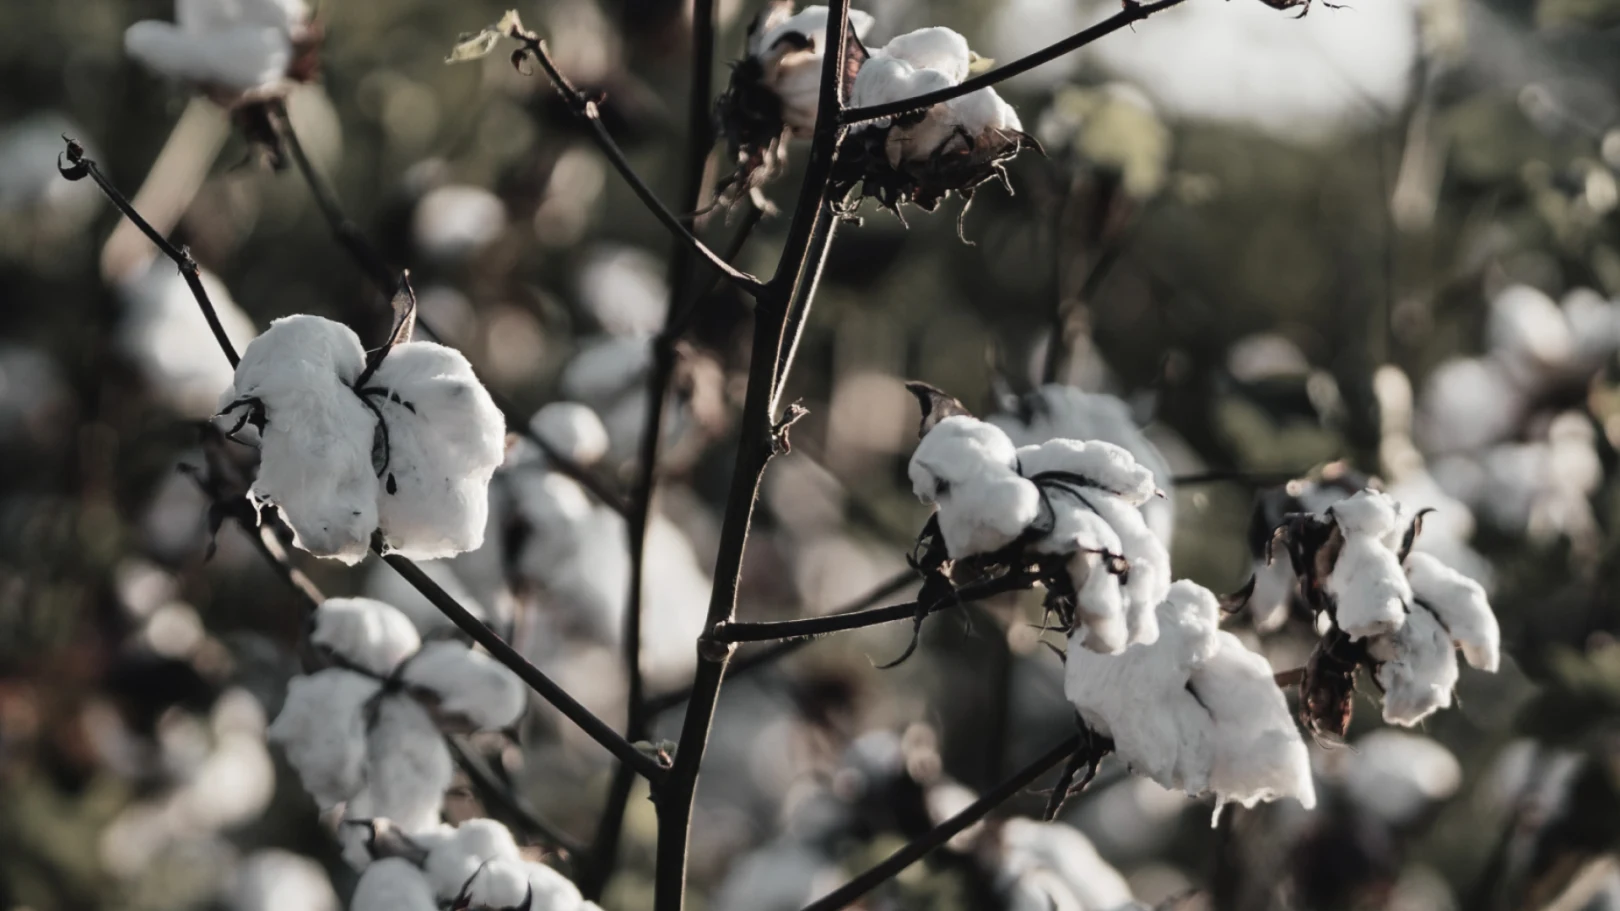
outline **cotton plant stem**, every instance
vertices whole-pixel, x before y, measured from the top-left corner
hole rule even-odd
[[[1124,0],[1124,10],[1092,26],[1029,55],[947,88],[892,102],[843,110],[840,120],[847,126],[914,112],[993,86],[1074,51],[1160,11],[1179,4],[1185,0],[1158,0],[1152,3],[1140,3],[1135,0]]]
[[[757,642],[810,637],[863,628],[904,620],[914,619],[962,604],[983,600],[997,595],[1029,588],[1034,580],[1021,574],[1013,574],[958,591],[955,599],[945,598],[926,604],[914,601],[844,613],[780,621],[742,622],[729,621],[716,625],[711,636],[717,641],[727,643]]]
[[[685,310],[696,310],[697,300],[682,308],[700,261],[695,247],[679,242],[673,255],[669,278],[669,297],[663,330],[654,338],[652,362],[646,380],[646,410],[640,437],[636,481],[626,519],[630,575],[621,641],[627,678],[627,738],[635,742],[646,738],[645,682],[641,665],[643,606],[646,583],[646,536],[654,502],[663,419],[678,358],[676,333]],[[715,0],[694,0],[685,174],[678,211],[696,211],[700,206],[706,168],[714,140],[710,109],[715,38]],[[592,844],[587,875],[583,877],[582,890],[588,899],[599,899],[616,866],[624,816],[635,783],[633,770],[621,764],[615,771]]]
[[[501,782],[472,748],[455,735],[446,735],[445,739],[454,760],[466,775],[473,791],[477,795],[489,814],[515,830],[538,835],[554,846],[561,848],[577,858],[587,850],[584,843],[542,817],[518,794],[505,783]]]
[[[831,893],[807,905],[802,911],[834,911],[847,907],[977,822],[1082,748],[1082,738],[1076,735],[1051,748],[1031,763],[987,792],[975,802]]]
[[[824,205],[842,131],[836,120],[842,104],[842,66],[848,31],[849,0],[835,0],[830,5],[818,108],[818,122],[800,198],[776,272],[757,298],[751,359],[732,480],[721,531],[705,635],[698,641],[698,668],[670,774],[658,796],[659,812],[653,911],[679,911],[683,907],[690,823],[697,784],[722,681],[735,646],[713,639],[712,630],[733,619],[747,539],[763,470],[780,443],[775,434],[775,413],[771,406],[778,384],[777,370],[785,328],[795,318],[794,311],[810,307],[813,280],[806,280],[826,251],[813,249],[814,227]]]

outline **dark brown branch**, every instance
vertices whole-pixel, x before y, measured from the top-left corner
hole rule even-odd
[[[239,364],[240,357],[219,319],[216,311],[201,281],[198,266],[186,248],[177,248],[140,215],[133,206],[101,171],[96,162],[84,156],[84,149],[78,142],[64,137],[66,148],[64,154],[67,164],[59,163],[59,172],[69,181],[77,181],[89,176],[113,204],[168,258],[175,263],[197,302],[212,333],[233,368]]]
[[[473,751],[455,735],[446,735],[445,739],[454,760],[467,776],[472,789],[490,815],[515,830],[540,836],[553,845],[579,857],[585,850],[585,844],[538,815],[523,798],[497,779],[495,775]]]
[[[993,810],[1013,797],[1063,760],[1082,748],[1082,738],[1077,735],[1068,738],[1001,783],[963,810],[916,839],[830,894],[806,906],[802,911],[834,911],[845,908],[988,815]]]
[[[815,640],[809,637],[780,640],[760,649],[735,657],[728,666],[727,677],[734,680],[761,668],[769,666]],[[852,603],[838,610],[834,614],[847,614],[866,609],[916,583],[917,579],[915,572],[906,570],[891,578]],[[650,717],[680,705],[691,697],[691,687],[687,686],[675,691],[649,698],[646,709]]]
[[[731,643],[769,641],[816,636],[926,616],[944,609],[1010,592],[1030,588],[1034,578],[1015,573],[978,585],[967,587],[956,593],[956,599],[943,599],[927,604],[915,601],[844,613],[781,621],[741,622],[729,621],[715,626],[712,636],[716,641]]]
[[[558,69],[545,48],[545,43],[535,34],[515,25],[508,36],[523,42],[523,47],[514,57],[514,62],[520,62],[524,55],[533,57],[539,64],[574,115],[589,126],[598,146],[644,204],[669,231],[725,276],[751,295],[757,297],[764,286],[760,280],[733,267],[690,232],[678,217],[664,205],[631,165],[601,120],[596,102],[585,97]]]
[[[842,123],[849,125],[915,112],[992,86],[1044,64],[1146,18],[1152,14],[1181,3],[1185,0],[1158,0],[1152,3],[1139,3],[1134,0],[1124,0],[1124,9],[1113,16],[1058,42],[1024,57],[951,87],[888,103],[844,110],[840,118]]]

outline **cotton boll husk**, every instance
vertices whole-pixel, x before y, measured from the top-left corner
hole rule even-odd
[[[428,342],[411,342],[392,349],[369,383],[388,391],[388,396],[371,396],[387,422],[389,448],[385,488],[379,498],[378,516],[388,547],[411,559],[434,559],[478,548],[482,543],[487,518],[489,481],[505,454],[505,420],[463,355],[451,348]]]
[[[336,654],[349,663],[379,676],[388,676],[401,661],[417,652],[421,645],[421,638],[416,628],[404,614],[390,605],[370,598],[328,598],[314,613],[314,628],[310,635],[311,642]]]
[[[1154,477],[1149,469],[1136,463],[1129,451],[1120,446],[1102,441],[1083,442],[1067,439],[1054,439],[1043,443],[1019,448],[1016,452],[1019,473],[1030,479],[1049,472],[1061,472],[1079,475],[1102,491],[1121,498],[1133,506],[1139,506],[1155,495]]]
[[[1527,404],[1524,394],[1502,365],[1496,361],[1476,358],[1460,358],[1443,362],[1430,373],[1423,386],[1416,429],[1418,438],[1426,453],[1439,454],[1470,451],[1511,436],[1518,427]]]
[[[1483,588],[1479,583],[1445,565],[1433,556],[1422,552],[1414,552],[1407,557],[1406,570],[1415,597],[1436,615],[1471,666],[1490,672],[1498,670],[1500,656],[1500,629]]]
[[[1044,888],[1033,890],[1053,902],[1057,898],[1048,891],[1051,885],[1061,888],[1061,894],[1078,901],[1077,911],[1108,911],[1131,906],[1133,895],[1123,876],[1099,856],[1091,841],[1076,828],[1061,822],[1043,822],[1016,817],[1004,821],[999,830],[1001,856],[998,880],[1016,885],[1036,877]],[[1050,909],[1054,906],[1036,904],[1032,908]]]
[[[439,911],[433,889],[422,871],[402,858],[383,858],[369,865],[359,879],[351,900],[350,911]]]
[[[304,787],[323,809],[352,797],[366,779],[366,742],[365,703],[380,691],[381,683],[348,670],[329,669],[290,679],[282,710],[266,732],[271,742],[280,745]]]
[[[1404,624],[1394,632],[1370,639],[1369,654],[1381,663],[1375,676],[1383,692],[1383,716],[1385,721],[1411,727],[1433,712],[1451,705],[1451,693],[1459,674],[1453,645],[1450,636],[1436,617],[1420,605],[1414,605]]]
[[[375,721],[367,738],[367,770],[365,787],[349,802],[346,815],[353,819],[387,818],[409,833],[433,828],[439,821],[445,791],[449,788],[453,773],[452,761],[442,735],[426,710],[414,700],[404,696],[392,695],[382,699],[378,705]]]
[[[608,452],[610,440],[600,417],[590,407],[574,402],[552,402],[539,409],[531,420],[530,426],[534,433],[562,456],[575,464],[587,467],[596,463]]]
[[[311,858],[280,849],[261,849],[250,854],[238,865],[230,893],[231,911],[285,911],[292,908],[301,911],[339,911],[340,903],[322,866]],[[401,911],[414,911],[407,906]]]
[[[1221,806],[1232,801],[1249,808],[1259,802],[1294,796],[1306,810],[1315,806],[1315,794],[1308,754],[1281,689],[1276,685],[1270,664],[1262,656],[1248,650],[1237,637],[1223,631],[1217,633],[1218,651],[1190,675],[1191,688],[1214,719],[1214,762],[1208,786],[1217,794],[1217,814]]]
[[[423,865],[429,883],[440,900],[453,900],[484,863],[498,861],[521,864],[521,855],[511,833],[505,826],[494,820],[481,818],[468,820],[458,826],[453,836],[431,849]]]
[[[161,257],[135,278],[118,286],[123,312],[118,325],[117,347],[136,364],[152,391],[171,408],[186,418],[205,419],[214,413],[219,390],[232,384],[233,371],[219,347],[185,280],[171,263]],[[256,330],[252,321],[233,300],[226,286],[212,273],[199,268],[199,277],[228,336],[239,349],[253,339]]]
[[[523,712],[526,699],[524,685],[513,673],[487,655],[455,642],[434,642],[424,647],[403,669],[402,677],[407,685],[430,692],[437,701],[438,712],[464,718],[477,730],[503,729],[514,723]]]
[[[375,417],[349,386],[364,368],[364,351],[357,336],[344,325],[315,316],[299,315],[277,320],[244,350],[232,384],[219,402],[222,413],[240,399],[257,399],[263,406],[267,424],[261,436],[259,471],[249,494],[257,505],[276,504],[295,533],[295,544],[308,552],[352,564],[364,557],[377,522],[378,481],[371,460]],[[218,419],[234,425],[243,405]]]
[[[1015,473],[1016,451],[1002,430],[971,417],[955,416],[939,422],[920,441],[907,468],[916,495],[924,502],[937,504],[940,529],[950,554],[957,558],[996,550],[1015,540],[1040,514],[1040,497],[1034,485]]]

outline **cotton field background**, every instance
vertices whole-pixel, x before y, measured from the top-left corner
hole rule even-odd
[[[682,757],[701,760],[684,852],[686,908],[714,910],[1611,909],[1620,896],[1620,5],[1611,0],[1195,0],[1155,4],[1127,26],[988,89],[851,126],[825,178],[838,216],[802,337],[779,354],[784,382],[750,398],[779,260],[828,241],[795,218],[820,115],[828,10],[725,0],[714,7],[711,91],[688,97],[707,15],[678,0],[547,0],[518,7],[484,0],[9,0],[0,19],[0,911],[75,909],[664,911]],[[853,109],[952,88],[1139,6],[1107,0],[855,0],[844,94]],[[221,326],[212,330],[181,270],[97,189],[101,177],[196,262]],[[725,277],[678,240],[619,171],[612,149],[674,217],[734,267]],[[736,575],[738,447],[768,461]],[[706,742],[683,728],[718,663],[729,660]],[[938,848],[850,893],[833,892],[909,844]],[[700,185],[690,185],[690,125],[714,139]],[[649,376],[667,378],[660,433],[648,440]],[[735,616],[712,619],[735,575]],[[649,450],[655,494],[639,522]],[[841,616],[891,604],[879,624]]]

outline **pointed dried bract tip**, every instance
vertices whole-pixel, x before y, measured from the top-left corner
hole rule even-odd
[[[949,417],[958,416],[972,416],[971,412],[957,399],[930,384],[918,381],[906,382],[906,388],[917,400],[922,414],[918,434],[919,438],[923,437],[941,421]]]
[[[1219,597],[1220,608],[1223,614],[1230,614],[1238,612],[1246,606],[1254,592],[1258,576],[1252,573],[1245,585],[1233,592]]]

